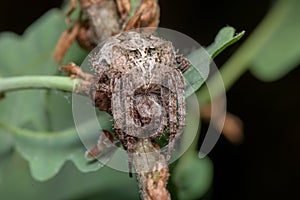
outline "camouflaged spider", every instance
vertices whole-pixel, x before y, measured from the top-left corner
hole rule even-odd
[[[137,138],[146,138],[157,139],[169,131],[169,139],[167,157],[169,161],[175,140],[182,134],[185,123],[186,112],[185,97],[185,84],[182,72],[186,70],[189,66],[189,62],[181,55],[177,55],[171,42],[149,34],[131,31],[121,33],[108,39],[101,47],[97,47],[90,55],[90,64],[92,69],[95,73],[98,80],[91,88],[90,94],[94,101],[96,107],[112,114],[114,119],[114,129],[122,146],[127,150],[130,170],[132,163],[133,145]],[[95,156],[101,150],[96,147],[88,152],[90,156]]]

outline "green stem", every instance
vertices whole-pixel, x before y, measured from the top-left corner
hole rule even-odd
[[[76,80],[74,78],[73,80],[68,77],[54,76],[20,76],[18,77],[17,77],[0,78],[0,92],[5,92],[23,89],[56,89],[71,92],[73,91],[73,87],[75,83]]]
[[[11,134],[12,136],[28,143],[29,144],[36,144],[44,146],[64,146],[80,142],[75,129],[76,128],[68,128],[64,130],[55,132],[41,132],[28,130],[16,127],[7,123],[0,121],[0,128],[6,132]]]
[[[280,25],[282,21],[285,17],[291,5],[290,1],[282,0],[276,1],[276,3],[258,26],[251,35],[244,43],[234,55],[223,65],[220,71],[221,75],[223,79],[226,91],[237,81],[240,76],[248,70],[253,59],[259,52],[261,48],[270,37],[273,33]],[[219,96],[222,92],[218,86],[217,76],[213,76],[209,81],[213,86],[213,93],[210,95],[206,87],[202,87],[197,93],[199,98],[201,98],[203,102],[208,102],[215,97]]]
[[[0,120],[0,129],[12,135],[13,137],[32,145],[39,145],[47,147],[62,147],[76,144],[80,143],[79,137],[75,128],[76,127],[70,127],[60,131],[46,132],[27,130],[29,129],[20,128]],[[90,122],[84,122],[86,123],[80,124],[81,128],[85,127],[84,128],[87,132],[91,132],[91,135],[81,135],[81,139],[85,139],[82,137],[93,137],[92,133],[97,135],[99,134],[93,131],[94,126],[91,126]],[[101,122],[102,127],[106,128],[111,127],[111,121],[106,117],[98,117]]]

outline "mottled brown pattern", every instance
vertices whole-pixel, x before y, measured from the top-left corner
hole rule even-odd
[[[185,83],[181,72],[178,66],[180,66],[172,43],[155,36],[144,33],[140,33],[131,31],[122,33],[108,39],[104,45],[95,49],[90,56],[90,64],[93,71],[99,79],[97,89],[105,87],[106,91],[102,90],[101,96],[111,96],[111,110],[114,120],[114,128],[121,143],[127,151],[129,155],[129,164],[131,167],[131,155],[133,144],[137,138],[149,138],[153,139],[158,138],[169,131],[169,140],[167,158],[169,161],[175,140],[179,137],[183,130],[185,123]],[[105,110],[110,110],[110,108],[105,108]]]

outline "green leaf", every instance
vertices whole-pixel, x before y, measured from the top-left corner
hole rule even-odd
[[[243,31],[237,34],[236,35],[235,30],[233,27],[229,27],[229,26],[221,29],[217,35],[214,42],[206,48],[207,51],[212,58],[214,58],[225,49],[229,46],[240,40],[243,35],[244,35],[245,31]]]
[[[39,180],[45,180],[53,177],[67,160],[71,160],[84,171],[92,171],[100,168],[94,165],[83,166],[85,149],[79,140],[75,129],[68,135],[64,131],[56,132],[49,132],[53,130],[61,130],[73,125],[70,99],[65,98],[66,94],[57,91],[31,90],[26,91],[19,91],[6,94],[4,99],[0,100],[0,120],[2,121],[0,126],[1,142],[1,151],[5,152],[13,143],[20,153],[29,163],[33,177]],[[0,33],[0,57],[1,61],[0,74],[1,77],[24,75],[52,75],[58,73],[58,66],[53,59],[53,52],[56,44],[61,34],[67,27],[65,24],[65,15],[59,10],[54,9],[48,12],[26,30],[23,36],[19,36],[13,33]],[[74,61],[80,64],[88,52],[81,50],[77,44],[73,44],[65,57],[64,62]],[[13,141],[5,140],[7,133],[10,133],[13,137]],[[21,128],[11,128],[13,127],[23,127]],[[2,141],[7,143],[2,145]]]
[[[214,42],[209,46],[206,49],[200,48],[196,50],[187,56],[187,58],[190,62],[192,66],[184,73],[184,78],[191,84],[187,86],[186,93],[186,97],[190,96],[190,95],[198,90],[203,84],[208,77],[209,73],[209,67],[211,63],[213,58],[214,58],[228,47],[238,41],[244,35],[244,31],[235,35],[235,29],[231,27],[223,27],[219,32],[216,37]]]
[[[84,157],[86,149],[82,144],[74,128],[65,130],[60,132],[37,132],[19,128],[0,122],[0,128],[12,134],[16,147],[18,151],[29,163],[31,173],[33,177],[37,180],[43,181],[48,179],[52,177],[57,174],[63,165],[67,160],[73,161],[78,168],[83,171],[93,171],[97,170],[103,166],[102,164],[97,162],[89,164]]]
[[[74,122],[72,114],[72,108],[71,103],[72,95],[69,93],[67,93],[59,91],[48,91],[46,95],[46,101],[47,101],[45,109],[48,114],[48,120],[49,126],[48,131],[57,131],[62,130],[67,127],[75,127]]]
[[[28,128],[30,129],[39,130],[45,131],[47,124],[46,116],[43,109],[45,106],[44,97],[45,91],[41,91],[35,90],[37,91],[19,91],[12,93],[6,93],[5,98],[0,101],[0,120],[11,123],[10,124]]]
[[[176,186],[178,199],[183,200],[189,200],[198,199],[207,193],[212,183],[213,175],[213,167],[212,163],[208,157],[201,159],[197,156],[196,152],[189,152],[180,159],[178,164],[175,169],[174,174],[172,181]]]
[[[50,180],[42,182],[37,181],[30,175],[27,162],[23,159],[17,153],[13,153],[10,157],[1,158],[0,173],[0,195],[1,199],[20,199],[24,200],[37,199],[49,200],[66,199],[104,199],[115,200],[122,199],[127,200],[138,199],[138,190],[135,179],[130,179],[127,173],[122,173],[106,167],[96,172],[90,173],[82,173],[76,169],[76,167],[70,162],[67,163],[58,174],[58,175]],[[88,196],[95,197],[93,198],[86,198]]]
[[[252,61],[252,65],[250,69],[253,74],[258,78],[264,81],[273,81],[278,79],[282,77],[288,73],[296,67],[300,62],[300,28],[299,24],[300,18],[300,0],[282,0],[278,1],[280,12],[274,20],[277,20],[277,26],[265,42],[256,55]]]
[[[15,34],[6,32],[0,34],[0,57],[1,63],[0,72],[0,76],[33,75],[48,75],[58,73],[58,67],[52,58],[53,50],[58,39],[61,33],[66,27],[63,13],[57,10],[52,10],[47,13],[27,29],[22,37]],[[45,102],[45,91],[19,91],[19,92],[7,94],[5,98],[0,103],[1,112],[0,117],[1,120],[10,122],[12,124],[32,129],[45,131],[47,126],[47,117],[44,108],[46,107]]]
[[[191,64],[190,68],[183,74],[185,79],[188,83],[185,92],[186,97],[188,97],[199,89],[208,77],[209,73],[209,67],[211,62],[211,58],[209,54],[206,52],[204,48],[200,48],[191,53],[187,56],[187,58]]]
[[[57,65],[52,60],[52,51],[58,38],[60,33],[57,30],[63,29],[64,25],[61,21],[62,17],[61,13],[57,11],[50,11],[44,16],[27,29],[22,37],[15,34],[6,32],[0,34],[0,57],[1,63],[0,72],[0,76],[25,75],[47,75],[57,73]],[[45,91],[21,91],[16,93],[8,94],[0,103],[1,110],[0,119],[11,122],[12,124],[43,130],[46,125],[45,115],[42,108],[45,106],[44,101]],[[52,26],[58,28],[49,28]],[[36,109],[37,107],[42,109]]]
[[[56,10],[52,10],[47,13],[41,18],[33,24],[27,29],[22,37],[10,32],[1,33],[0,38],[0,55],[1,65],[0,72],[1,76],[22,75],[48,75],[57,72],[57,66],[52,58],[52,53],[56,43],[61,33],[59,30],[64,30],[65,26],[63,20],[63,14]]]

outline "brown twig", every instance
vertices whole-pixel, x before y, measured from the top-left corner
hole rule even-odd
[[[87,38],[91,41],[93,41],[95,45],[103,41],[109,37],[119,32],[120,30],[119,18],[118,13],[117,7],[115,2],[111,0],[81,0],[81,6],[83,13],[85,13],[87,17],[89,23],[88,36]]]
[[[72,44],[72,43],[75,39],[79,31],[79,27],[80,27],[79,23],[76,23],[74,26],[63,32],[55,48],[54,53],[54,59],[60,64],[61,64],[65,54]]]
[[[154,167],[151,172],[151,173],[148,174],[146,186],[148,196],[144,199],[147,200],[152,200],[156,199],[163,200],[170,200],[171,198],[169,193],[166,187],[169,175],[167,163],[165,161],[165,157],[164,159],[163,155],[159,161],[155,163]]]
[[[121,23],[123,23],[127,18],[129,14],[131,7],[131,5],[130,0],[116,0],[117,7],[122,20]]]
[[[69,76],[74,79],[78,79],[79,82],[76,85],[75,92],[78,93],[85,94],[86,96],[90,96],[90,89],[93,83],[97,80],[96,77],[88,73],[83,72],[80,67],[75,64],[75,63],[72,62],[68,64],[61,67],[60,69],[64,72]]]
[[[166,187],[169,175],[167,162],[164,155],[162,155],[157,145],[153,144],[149,138],[141,138],[136,141],[134,148],[133,157],[133,166],[136,172],[137,176],[138,183],[140,190],[141,196],[143,200],[171,200],[170,195]]]
[[[243,132],[243,124],[242,120],[238,117],[232,114],[233,113],[226,112],[225,120],[224,125],[218,119],[212,122],[214,126],[221,130],[222,130],[222,134],[231,142],[235,144],[238,144],[242,143],[244,137]],[[211,111],[211,104],[201,107],[201,117],[204,121],[209,122],[211,119],[212,112]]]
[[[157,0],[142,0],[141,4],[139,5],[131,19],[127,22],[123,31],[126,31],[132,29],[144,27],[152,27],[152,31],[153,31],[153,27],[157,27],[159,23],[160,11],[159,5]]]

